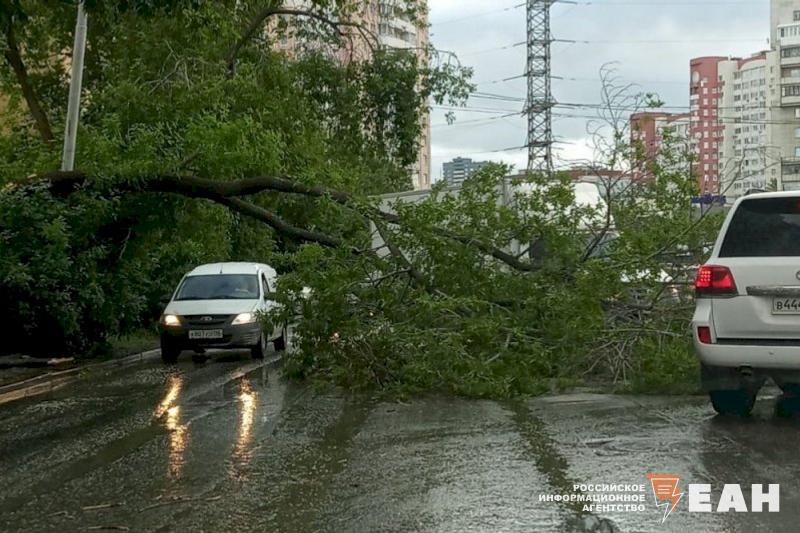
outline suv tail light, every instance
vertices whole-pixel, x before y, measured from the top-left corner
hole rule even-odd
[[[729,268],[724,266],[710,265],[704,265],[699,268],[695,282],[695,288],[696,296],[701,297],[728,296],[732,296],[738,294],[738,292],[734,278]]]
[[[701,326],[697,328],[697,333],[698,339],[701,344],[712,344],[712,339],[710,327],[706,326]]]

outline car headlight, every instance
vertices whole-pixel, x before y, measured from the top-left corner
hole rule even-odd
[[[250,324],[256,322],[256,315],[253,313],[242,313],[237,315],[232,322],[232,325],[237,325]]]
[[[166,314],[168,315],[163,315],[162,320],[162,324],[166,326],[170,326],[174,327],[176,326],[180,326],[181,324],[180,318],[175,315]]]

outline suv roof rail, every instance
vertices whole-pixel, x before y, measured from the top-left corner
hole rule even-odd
[[[760,189],[754,188],[755,189],[750,189],[745,192],[744,196],[749,196],[753,194],[765,193],[770,192],[764,189]]]

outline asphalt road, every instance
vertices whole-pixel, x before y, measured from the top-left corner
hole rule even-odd
[[[773,418],[774,397],[762,399],[752,420],[724,420],[714,416],[704,398],[648,398],[581,394],[507,403],[428,397],[397,404],[320,392],[282,380],[277,370],[245,359],[196,365],[186,360],[173,369],[154,363],[90,373],[52,394],[0,405],[0,531],[84,531],[104,528],[135,531],[455,531],[797,531],[800,520],[798,445],[800,422]],[[689,513],[685,498],[663,524],[648,484],[644,510],[583,513],[582,504],[540,500],[540,496],[572,493],[574,484],[647,484],[647,473],[678,474],[684,491],[687,483],[709,483],[715,486],[715,500],[723,483],[743,483],[748,504],[750,483],[781,483],[781,513]]]

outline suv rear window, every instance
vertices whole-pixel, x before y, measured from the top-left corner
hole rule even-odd
[[[800,197],[745,200],[740,204],[733,217],[724,238],[719,257],[763,257],[800,256]]]

